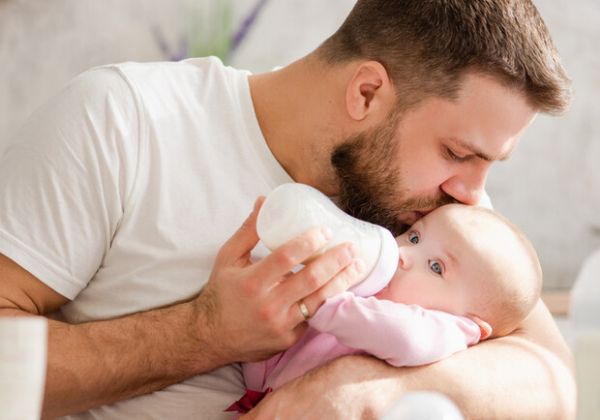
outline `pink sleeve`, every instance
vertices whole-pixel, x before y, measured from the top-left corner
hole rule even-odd
[[[342,345],[365,351],[395,366],[417,366],[435,362],[478,342],[480,337],[480,331],[478,325],[469,319],[434,310],[427,310],[415,305],[406,305],[384,300],[379,300],[373,297],[363,298],[355,296],[348,291],[327,300],[309,321],[310,326],[322,332],[334,335]]]

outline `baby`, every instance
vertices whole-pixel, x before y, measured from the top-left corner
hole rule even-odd
[[[419,220],[405,233],[397,238],[400,254],[398,267],[388,286],[372,297],[362,298],[346,292],[328,299],[308,321],[309,327],[302,339],[289,349],[263,362],[242,364],[248,394],[227,410],[245,412],[253,407],[267,391],[275,389],[313,369],[343,355],[354,354],[371,354],[395,366],[414,366],[433,363],[482,340],[504,336],[513,332],[531,312],[541,293],[542,273],[535,251],[522,232],[496,212],[480,207],[452,204],[438,208]]]

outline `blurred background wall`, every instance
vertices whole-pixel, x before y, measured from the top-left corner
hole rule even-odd
[[[261,72],[292,62],[314,49],[339,26],[353,5],[353,0],[75,0],[0,0],[0,152],[6,146],[10,133],[38,106],[70,79],[91,67],[113,62],[174,60],[196,55],[219,54],[235,67]],[[537,249],[544,269],[546,290],[568,290],[573,283],[584,259],[595,249],[600,247],[600,124],[600,53],[600,2],[596,0],[534,0],[552,33],[574,83],[575,99],[571,112],[563,117],[538,117],[509,161],[495,165],[489,176],[488,189],[496,209],[523,229]],[[237,33],[242,41],[231,41]]]

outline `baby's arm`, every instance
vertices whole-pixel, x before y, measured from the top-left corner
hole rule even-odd
[[[379,300],[373,297],[365,298],[357,297],[348,291],[327,300],[309,321],[310,326],[322,332],[334,335],[342,345],[363,350],[395,366],[416,366],[435,362],[478,342],[480,337],[480,330],[476,323],[467,318],[453,315],[443,312],[424,309],[416,305],[406,305],[384,300]]]

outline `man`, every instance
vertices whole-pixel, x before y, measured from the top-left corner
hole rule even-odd
[[[453,201],[479,204],[490,164],[508,158],[537,112],[564,113],[570,101],[569,82],[545,26],[530,1],[393,1],[359,0],[341,29],[313,53],[284,69],[256,76],[224,67],[215,59],[196,59],[180,63],[126,64],[95,69],[77,78],[26,123],[0,166],[0,304],[2,316],[49,315],[49,355],[44,417],[85,412],[72,418],[227,418],[221,411],[244,392],[237,362],[261,360],[290,346],[304,333],[306,311],[310,317],[325,299],[348,288],[362,269],[351,244],[341,244],[293,275],[290,270],[330,240],[328,231],[315,228],[270,254],[258,244],[254,221],[262,199],[235,233],[255,199],[284,182],[304,182],[334,197],[347,212],[400,231],[437,206]],[[436,389],[454,398],[467,417],[567,418],[574,415],[574,390],[569,351],[542,302],[512,336],[484,343],[434,365],[412,369],[393,368],[369,357],[345,357],[314,371],[267,396],[248,418],[377,418],[397,395],[416,389]]]

